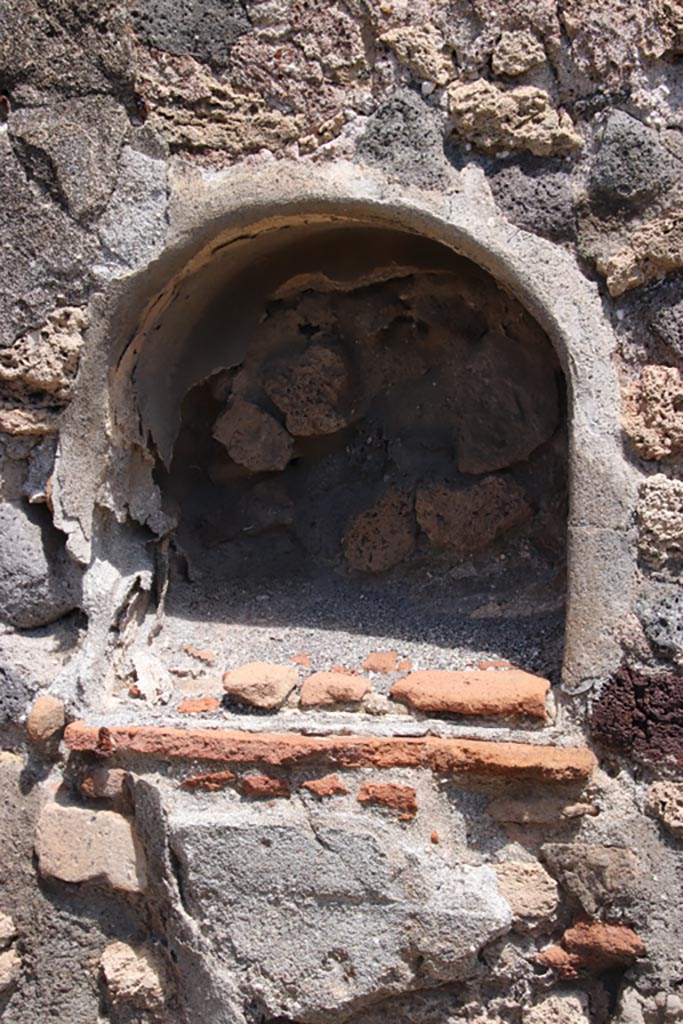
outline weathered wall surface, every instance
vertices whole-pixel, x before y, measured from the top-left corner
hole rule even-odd
[[[672,1024],[683,1019],[683,774],[683,7],[679,0],[414,0],[194,0],[25,0],[0,0],[0,161],[4,282],[0,307],[0,1017],[9,1024],[138,1024],[379,1022],[393,1016],[400,1024]],[[441,663],[408,631],[399,638],[367,608],[336,634],[315,594],[284,577],[283,604],[305,608],[300,621],[269,619],[257,578],[236,594],[231,622],[261,629],[226,633],[224,594],[177,600],[197,565],[177,538],[178,506],[166,485],[187,394],[242,401],[253,420],[227,423],[226,450],[247,470],[279,469],[301,455],[302,406],[323,436],[338,427],[339,373],[323,379],[303,360],[293,404],[276,389],[266,417],[247,374],[232,392],[236,370],[215,348],[247,338],[268,304],[278,300],[283,329],[313,327],[281,302],[309,283],[316,296],[315,330],[327,329],[324,294],[384,287],[394,303],[406,302],[396,280],[424,270],[442,247],[481,266],[500,287],[485,300],[505,328],[521,315],[554,345],[566,385],[565,430],[546,462],[557,468],[567,444],[569,504],[534,501],[535,525],[514,552],[565,557],[557,523],[567,523],[567,577],[558,569],[551,593],[522,583],[503,611],[499,592],[475,608],[479,631],[467,650],[440,640]],[[412,554],[431,540],[461,556],[463,528],[446,494],[445,511],[399,490],[382,494],[384,466],[370,436],[353,458],[381,495],[347,534],[347,559]],[[528,520],[526,498],[493,475],[459,515],[493,537]],[[293,513],[286,500],[257,483],[247,515],[279,527]],[[507,436],[508,463],[481,456],[472,472],[510,470],[527,486],[523,435]],[[423,239],[419,255],[394,237],[393,258],[373,255],[372,231]],[[331,229],[366,231],[352,260]],[[553,663],[564,592],[567,596],[564,666]],[[448,605],[421,590],[420,627]],[[535,640],[521,642],[519,624],[543,606]],[[494,376],[487,355],[460,400]],[[456,317],[435,303],[427,320],[449,331]],[[415,297],[401,329],[422,329]],[[375,337],[377,310],[368,311],[362,328]]]

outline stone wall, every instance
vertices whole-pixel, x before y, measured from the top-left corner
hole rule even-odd
[[[0,0],[0,162],[5,285],[0,298],[0,1015],[9,1024],[200,1024],[376,1024],[667,1024],[682,1020],[683,750],[683,216],[683,8],[678,0],[449,1],[175,0]]]

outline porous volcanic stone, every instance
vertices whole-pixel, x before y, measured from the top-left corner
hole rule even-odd
[[[253,662],[224,674],[224,690],[232,697],[255,707],[271,710],[280,707],[298,683],[298,669],[290,665],[280,665],[261,662]]]
[[[238,0],[135,0],[131,12],[135,33],[148,45],[158,50],[177,55],[190,55],[219,69],[226,68],[229,64],[231,50],[237,41],[250,27],[244,4]]]
[[[641,485],[638,503],[638,525],[639,529],[638,542],[640,556],[645,563],[654,568],[661,569],[668,567],[675,568],[683,559],[683,481],[668,478],[663,474],[655,474]]]
[[[239,396],[235,396],[230,399],[228,407],[217,419],[213,431],[213,437],[223,445],[232,459],[239,464],[255,472],[279,471],[284,469],[290,461],[294,440],[273,416]]]
[[[473,554],[486,548],[503,534],[527,522],[531,516],[531,510],[522,488],[513,482],[497,477],[489,477],[466,490],[459,490],[442,484],[419,490],[415,500],[415,511],[418,524],[435,548],[449,550],[462,555]]]
[[[506,31],[502,33],[494,49],[491,62],[492,69],[495,75],[502,76],[516,77],[543,65],[545,61],[545,52],[542,44],[536,35],[526,29],[516,31]]]
[[[16,949],[12,948],[0,953],[0,993],[4,992],[16,984],[19,979],[21,972],[21,959]]]
[[[389,694],[392,698],[423,712],[471,715],[525,715],[538,718],[545,718],[545,699],[550,687],[547,680],[519,670],[478,672],[469,671],[425,670],[411,673],[393,684]]]
[[[65,726],[65,710],[63,702],[49,695],[41,695],[35,701],[28,716],[27,723],[27,731],[32,742],[40,744],[46,743],[59,733]]]
[[[38,823],[35,846],[41,875],[72,883],[97,882],[113,888],[133,893],[145,891],[147,878],[144,855],[130,820],[110,810],[95,810],[49,803],[43,807]]]
[[[640,380],[628,385],[624,390],[623,413],[623,428],[641,458],[659,460],[670,458],[680,458],[683,454],[683,378],[678,368],[655,365],[650,365],[643,368]]]
[[[371,689],[371,681],[363,677],[333,672],[322,672],[314,674],[306,679],[301,687],[300,700],[301,707],[326,706],[331,706],[339,704],[359,703],[362,699]]]
[[[555,877],[559,879],[565,891],[573,895],[586,913],[594,917],[605,904],[609,904],[618,896],[624,894],[637,877],[637,858],[631,850],[621,847],[612,847],[591,843],[566,844],[554,843],[542,846],[543,858]]]
[[[287,429],[295,436],[313,436],[333,433],[348,425],[352,417],[349,410],[345,408],[350,382],[349,372],[346,361],[341,352],[335,348],[317,344],[313,344],[302,354],[285,358],[268,369],[264,382],[264,388],[269,397],[285,415]]]
[[[392,783],[375,783],[367,781],[362,783],[357,797],[358,803],[382,806],[398,813],[403,821],[413,817],[417,813],[418,807],[415,788],[409,786]]]
[[[343,540],[343,547],[346,560],[351,569],[364,573],[382,573],[405,561],[414,551],[416,543],[416,530],[412,498],[394,489],[390,489],[375,505],[358,515],[346,530]]]
[[[667,653],[675,659],[683,657],[683,594],[678,590],[657,601],[640,600],[636,609],[648,640],[660,650]]]
[[[667,830],[677,837],[683,836],[683,784],[669,781],[660,781],[652,784],[648,793],[647,802],[648,809],[658,817]]]

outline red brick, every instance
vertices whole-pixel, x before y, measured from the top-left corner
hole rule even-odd
[[[178,705],[177,711],[182,714],[198,714],[213,711],[219,708],[222,703],[217,698],[210,696],[202,696],[204,697],[186,699]]]
[[[382,806],[397,812],[402,820],[407,820],[413,817],[417,813],[418,807],[415,788],[403,785],[390,783],[379,783],[365,782],[361,785],[357,800],[363,804],[369,804]]]
[[[539,718],[545,718],[545,700],[549,687],[548,681],[519,670],[512,670],[499,672],[427,670],[413,673],[394,683],[390,691],[391,697],[417,710],[433,713],[451,713],[465,715],[492,716],[527,716]]]
[[[65,742],[73,751],[88,751],[143,754],[162,761],[179,759],[208,761],[244,765],[256,764],[273,767],[298,766],[315,763],[326,764],[338,769],[413,767],[427,768],[440,775],[467,774],[472,776],[568,783],[583,781],[590,777],[597,763],[591,751],[585,748],[427,736],[420,737],[310,736],[293,733],[250,733],[245,731],[198,728],[188,729],[151,726],[97,727],[75,722],[66,727]]]
[[[192,790],[199,789],[209,791],[216,791],[224,789],[235,781],[236,775],[228,770],[223,771],[198,775],[187,778],[181,782],[181,788]]]
[[[313,793],[320,799],[337,795],[348,795],[348,790],[336,774],[331,774],[315,780],[309,780],[302,783],[302,787]]]

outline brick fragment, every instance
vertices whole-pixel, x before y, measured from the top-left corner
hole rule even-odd
[[[257,775],[249,775],[244,777],[241,784],[241,791],[245,796],[256,799],[289,798],[291,794],[290,785],[284,780],[270,775],[261,774]]]
[[[397,651],[377,652],[371,652],[364,661],[362,666],[365,671],[380,674],[388,674],[396,671],[397,659]]]
[[[337,704],[358,704],[371,688],[371,684],[368,679],[358,676],[352,676],[345,673],[324,672],[314,674],[305,680],[302,686],[300,696],[300,703],[302,707],[333,706]]]
[[[180,784],[181,788],[188,790],[193,790],[218,791],[224,789],[236,780],[236,774],[228,770],[202,774],[184,779]]]
[[[465,774],[473,776],[566,783],[586,781],[594,771],[596,759],[591,750],[584,748],[428,736],[420,737],[311,736],[292,733],[251,733],[239,730],[187,729],[152,726],[92,727],[76,721],[67,726],[64,737],[68,747],[75,751],[101,751],[103,734],[108,749],[147,755],[164,762],[179,759],[281,767],[320,763],[339,769],[413,767],[427,768],[440,775]]]
[[[426,670],[412,673],[395,683],[390,690],[390,697],[417,710],[433,713],[451,713],[464,715],[545,717],[545,699],[550,685],[548,681],[519,670],[499,672]]]
[[[182,714],[198,714],[213,711],[219,708],[222,703],[217,698],[210,696],[205,696],[193,699],[187,699],[181,702],[178,706],[177,711]]]
[[[393,811],[398,812],[401,820],[408,820],[417,814],[418,807],[415,788],[398,784],[364,782],[360,788],[357,799],[359,803],[383,806]]]
[[[127,772],[122,769],[110,769],[103,766],[99,766],[85,773],[79,783],[79,790],[86,799],[105,799],[128,804],[128,793],[125,783]]]
[[[320,799],[337,795],[348,795],[348,790],[336,774],[330,774],[321,778],[312,780],[308,780],[302,783],[302,788],[306,789],[313,793]]]
[[[538,954],[536,959],[540,964],[553,969],[563,978],[570,979],[578,977],[580,971],[585,970],[592,973],[600,973],[605,970],[618,967],[629,967],[636,959],[646,956],[645,945],[633,930],[624,925],[610,925],[595,921],[580,921],[562,934],[561,945],[552,946]]]
[[[190,656],[207,664],[211,665],[215,660],[215,656],[211,650],[207,649],[198,649],[189,644],[183,644],[183,650]]]
[[[299,652],[293,656],[290,660],[293,663],[299,665],[303,667],[310,667],[312,663],[311,657],[308,653],[304,652]]]

